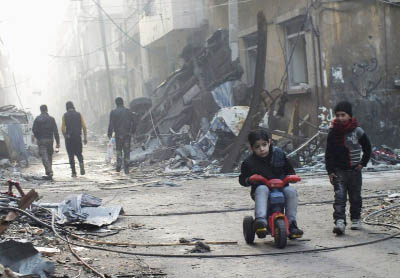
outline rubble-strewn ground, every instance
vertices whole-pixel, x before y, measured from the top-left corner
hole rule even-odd
[[[364,225],[361,231],[348,230],[345,236],[337,237],[332,234],[332,204],[308,205],[300,205],[298,212],[298,223],[305,232],[304,239],[296,241],[290,241],[285,250],[279,250],[274,247],[272,238],[268,237],[264,240],[257,239],[254,247],[245,244],[242,233],[242,220],[245,215],[251,215],[253,211],[244,211],[207,214],[197,214],[162,216],[131,216],[181,212],[197,212],[207,210],[222,210],[251,207],[253,203],[249,196],[248,189],[240,186],[235,177],[224,176],[218,177],[207,177],[203,175],[190,175],[164,174],[162,169],[147,167],[145,172],[134,168],[130,177],[115,174],[112,166],[104,164],[105,148],[93,142],[83,149],[86,160],[87,176],[70,179],[70,172],[65,149],[55,157],[54,166],[55,175],[54,182],[33,181],[21,183],[24,189],[34,188],[42,197],[41,202],[59,202],[69,195],[86,192],[103,199],[105,205],[119,204],[123,206],[126,215],[107,228],[118,233],[107,237],[89,237],[107,241],[139,243],[167,243],[176,242],[181,238],[191,239],[198,238],[208,241],[237,241],[237,245],[211,245],[211,255],[224,254],[254,254],[281,251],[298,251],[323,247],[341,246],[380,238],[397,231],[389,228]],[[328,252],[276,256],[212,259],[139,257],[86,249],[78,249],[77,253],[99,271],[117,277],[301,277],[397,277],[400,270],[400,238],[395,238],[380,243]],[[25,238],[34,242],[36,246],[52,246],[62,249],[61,254],[48,258],[56,262],[56,273],[61,276],[76,277],[82,268],[66,247],[49,232],[40,233],[25,224],[14,223],[5,234],[6,237]],[[333,198],[332,188],[325,175],[314,176],[303,174],[303,181],[295,185],[298,190],[300,203],[329,200]],[[363,195],[368,196],[400,192],[400,171],[364,173]],[[163,247],[108,247],[115,249],[143,253],[186,254],[193,246],[167,246]],[[371,212],[400,201],[395,199],[376,198],[364,200],[364,214]],[[399,225],[399,210],[386,214],[380,221],[386,221]],[[37,175],[43,172],[40,161],[23,172]],[[82,270],[80,277],[95,277]]]

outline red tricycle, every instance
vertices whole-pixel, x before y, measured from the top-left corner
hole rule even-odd
[[[278,248],[284,248],[287,243],[287,237],[293,239],[301,237],[297,235],[290,235],[288,219],[285,213],[285,197],[281,189],[287,184],[297,182],[302,179],[296,175],[289,175],[282,180],[280,179],[272,179],[268,180],[260,176],[260,181],[268,187],[270,191],[269,196],[268,208],[267,223],[268,221],[267,231],[274,238],[275,244]],[[252,216],[246,216],[243,220],[243,232],[245,240],[248,244],[253,244],[256,232],[254,226],[254,220]]]

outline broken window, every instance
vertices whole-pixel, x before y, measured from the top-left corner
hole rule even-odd
[[[308,84],[308,70],[307,63],[306,44],[304,26],[304,17],[299,17],[298,19],[290,21],[289,23],[285,24],[286,34],[286,61],[288,68],[288,75],[289,87],[292,88],[300,85],[303,83]]]
[[[247,83],[252,86],[254,85],[256,67],[257,57],[257,34],[256,32],[246,36],[243,38],[245,47],[246,57],[246,73]]]

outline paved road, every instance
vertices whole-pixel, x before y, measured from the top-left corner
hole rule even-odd
[[[254,206],[247,188],[240,187],[236,178],[228,177],[200,178],[179,176],[159,176],[161,171],[145,167],[146,172],[136,169],[130,177],[114,174],[112,166],[104,164],[105,148],[92,143],[85,149],[87,176],[70,179],[69,165],[61,164],[68,161],[64,153],[58,154],[55,159],[55,174],[55,182],[49,183],[26,185],[38,190],[43,197],[42,202],[62,201],[68,195],[86,192],[102,198],[105,204],[121,204],[128,215],[180,212],[195,212],[207,210],[225,210]],[[376,244],[321,253],[297,254],[279,256],[209,259],[140,258],[133,256],[89,250],[80,251],[81,256],[94,259],[93,266],[106,273],[131,273],[139,266],[143,269],[159,268],[171,277],[399,277],[400,269],[399,259],[400,239],[396,238]],[[180,238],[200,238],[210,241],[238,241],[237,245],[221,245],[211,246],[212,252],[207,254],[255,254],[279,251],[274,247],[271,237],[261,240],[257,239],[253,247],[245,244],[242,233],[242,220],[245,215],[251,215],[253,211],[227,212],[227,213],[156,217],[150,216],[135,217],[123,216],[111,228],[122,228],[119,234],[105,239],[111,241],[145,243],[162,243],[175,242]],[[348,231],[344,237],[337,237],[332,234],[332,204],[300,206],[298,212],[298,224],[306,232],[302,241],[290,241],[285,251],[290,251],[346,245],[384,237],[384,233],[391,233],[395,231],[380,227],[364,226],[361,231]],[[331,200],[333,196],[332,188],[326,176],[303,176],[303,181],[295,185],[298,191],[300,202]],[[364,173],[363,196],[392,192],[400,192],[400,172]],[[170,254],[184,254],[192,247],[182,246],[173,247],[139,247],[135,248],[121,247],[120,250],[136,252]],[[381,204],[381,200],[371,199],[364,202],[364,214],[377,209]],[[42,170],[40,165],[34,165],[26,171],[34,174]],[[169,183],[143,185],[158,180]],[[61,257],[72,256],[65,251]],[[57,271],[64,272],[63,266],[59,266]]]

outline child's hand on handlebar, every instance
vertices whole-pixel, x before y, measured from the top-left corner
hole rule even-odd
[[[249,183],[253,185],[267,184],[265,183],[267,183],[267,179],[260,175],[256,174],[255,174],[251,176],[248,180]]]

